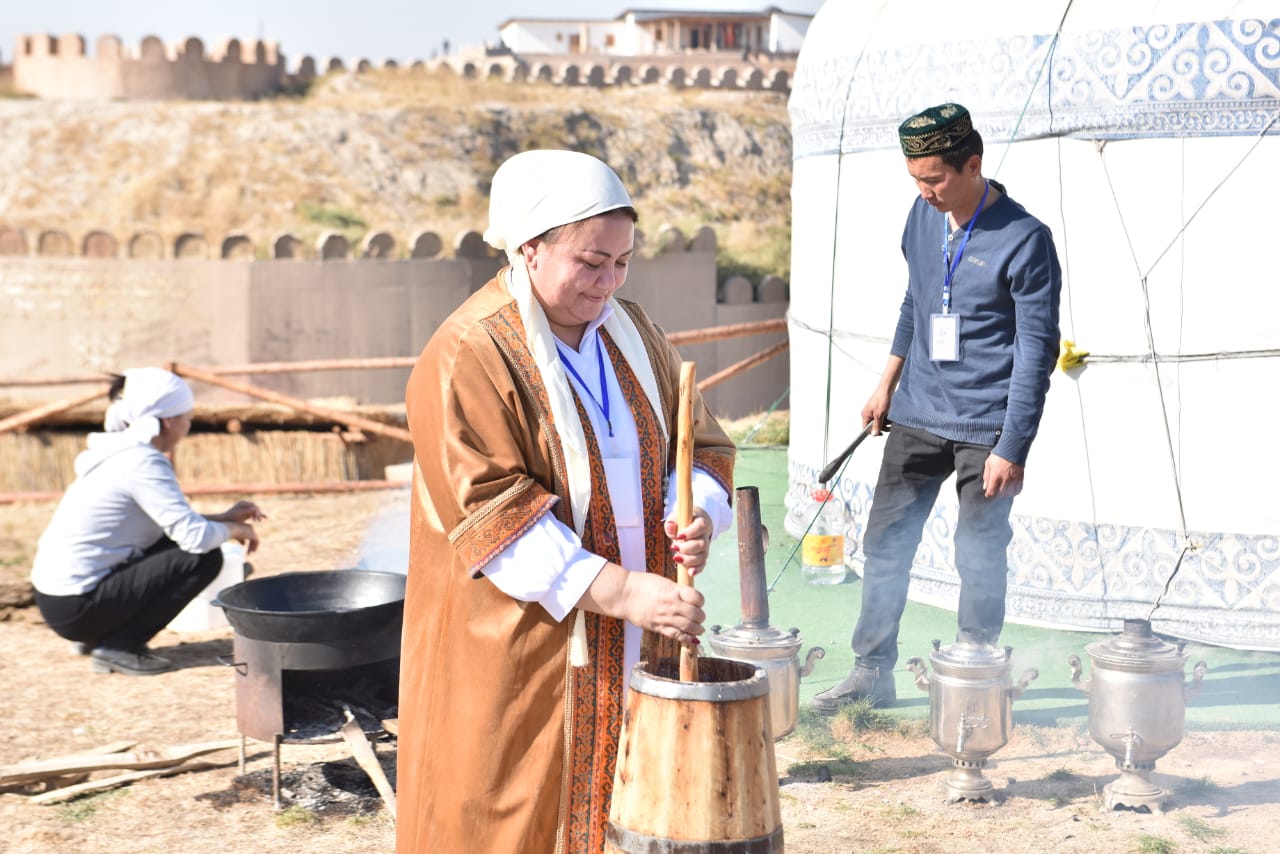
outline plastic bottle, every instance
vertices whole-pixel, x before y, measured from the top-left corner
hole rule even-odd
[[[802,576],[808,583],[818,585],[839,584],[845,580],[843,521],[839,504],[831,499],[831,491],[819,487],[811,493],[810,500],[805,506],[806,517],[813,520],[813,524],[803,538],[801,566]]]

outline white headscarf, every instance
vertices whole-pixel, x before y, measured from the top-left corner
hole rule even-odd
[[[620,179],[608,165],[588,154],[559,150],[532,150],[513,155],[498,168],[491,183],[489,226],[484,233],[485,242],[506,253],[512,265],[508,285],[515,298],[527,336],[527,342],[546,389],[560,442],[565,454],[569,490],[575,530],[582,535],[591,494],[589,454],[570,385],[557,351],[544,311],[534,295],[520,246],[553,228],[633,205]],[[610,298],[611,314],[603,324],[640,382],[659,422],[666,432],[657,385],[643,341],[628,314]]]
[[[137,368],[124,371],[125,382],[121,396],[108,407],[104,419],[104,433],[91,433],[87,439],[88,449],[77,458],[75,466],[78,476],[111,454],[128,447],[149,444],[161,431],[160,419],[174,417],[191,411],[194,407],[194,396],[186,382],[171,372],[157,368]]]

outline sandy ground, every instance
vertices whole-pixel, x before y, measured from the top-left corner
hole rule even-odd
[[[1275,850],[1271,834],[1280,824],[1280,734],[1254,731],[1194,732],[1157,764],[1154,780],[1172,793],[1167,809],[1153,813],[1104,809],[1101,789],[1117,776],[1113,760],[1079,729],[1018,727],[985,769],[998,794],[991,803],[944,803],[944,782],[951,765],[918,724],[877,731],[858,729],[845,717],[824,723],[804,717],[799,731],[776,745],[786,850],[795,854],[842,852],[1264,852]],[[274,811],[270,793],[270,745],[249,741],[247,774],[240,775],[234,748],[207,755],[212,767],[171,777],[144,779],[97,795],[46,805],[31,803],[39,787],[0,789],[0,850],[19,852],[386,852],[394,849],[394,827],[375,791],[342,744],[282,747],[286,810]],[[230,629],[160,634],[154,645],[181,664],[178,671],[149,679],[95,674],[21,602],[30,556],[54,505],[0,506],[0,684],[5,685],[6,725],[0,732],[0,765],[64,756],[123,740],[155,749],[237,737],[232,673],[216,660],[231,651]],[[272,518],[262,524],[263,547],[252,560],[258,574],[354,566],[372,519],[407,496],[403,493],[367,493],[348,496],[265,497],[260,501]],[[394,780],[395,744],[389,737],[378,745],[378,757]],[[222,502],[200,504],[209,511],[222,509]]]

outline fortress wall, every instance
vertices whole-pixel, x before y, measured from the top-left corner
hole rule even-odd
[[[4,375],[16,377],[66,376],[178,360],[198,365],[236,364],[249,360],[249,267],[215,261],[132,261],[126,264],[111,260],[59,258],[0,258],[0,279],[4,284],[6,311],[0,318],[0,361]],[[64,388],[31,390],[31,396],[54,400],[67,394]]]
[[[714,88],[789,91],[796,56],[788,54],[754,54],[746,58],[738,51],[697,51],[692,53],[619,56],[609,54],[457,56],[426,62],[419,60],[402,65],[390,60],[379,64],[361,58],[348,65],[338,58],[321,61],[306,55],[291,70],[275,42],[225,39],[210,47],[194,36],[178,44],[167,44],[150,35],[135,45],[124,45],[116,35],[99,36],[91,51],[82,35],[21,35],[16,42],[9,87],[0,67],[0,88],[44,98],[97,100],[252,99],[302,87],[319,73],[349,69],[356,74],[380,68],[414,74],[423,69],[444,69],[471,78],[495,78],[510,82],[544,81],[562,85],[606,86],[623,85],[663,85],[681,88]]]
[[[145,37],[136,48],[126,48],[116,36],[99,37],[94,51],[90,54],[81,36],[20,36],[14,58],[13,90],[46,98],[85,99],[252,99],[280,91],[285,84],[284,61],[274,44],[254,41],[243,46],[237,39],[221,43],[213,54],[208,53],[200,39],[191,38],[179,45],[166,45],[154,36]]]
[[[454,257],[355,258],[342,237],[343,252],[331,258],[253,260],[255,253],[239,253],[246,237],[238,234],[219,243],[188,233],[169,252],[157,237],[156,257],[75,256],[76,249],[115,241],[108,232],[98,231],[78,243],[60,232],[46,231],[36,243],[72,250],[59,255],[0,254],[0,279],[8,311],[0,317],[0,376],[22,378],[72,376],[176,360],[203,367],[271,361],[416,355],[446,316],[495,274],[504,261],[489,254],[474,232],[465,232],[454,241]],[[654,240],[656,254],[636,259],[621,295],[639,302],[668,333],[786,316],[786,285],[777,279],[754,286],[742,278],[717,286],[715,233],[705,228],[691,239],[668,227]],[[408,370],[376,369],[267,375],[249,378],[263,387],[302,397],[349,397],[364,403],[401,402]],[[767,408],[789,387],[789,362],[785,353],[708,391],[708,401],[717,413],[735,418]],[[680,348],[684,356],[697,362],[702,380],[786,337],[781,333]],[[0,395],[37,401],[60,399],[68,393],[64,387],[0,388]],[[209,402],[239,400],[236,394],[206,387],[199,392]],[[16,245],[16,230],[0,231],[0,244]],[[416,244],[436,248],[429,232],[422,232]]]

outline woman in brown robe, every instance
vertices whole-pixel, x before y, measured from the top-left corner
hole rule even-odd
[[[671,657],[702,633],[702,595],[674,582],[676,560],[695,573],[705,564],[710,538],[728,528],[734,447],[699,398],[694,409],[694,521],[681,531],[669,517],[674,501],[674,431],[680,356],[637,304],[615,298],[633,254],[635,211],[617,175],[597,158],[566,151],[530,151],[507,160],[494,176],[486,241],[506,252],[512,264],[464,303],[432,336],[410,378],[405,400],[416,451],[401,679],[397,841],[399,852],[595,852],[603,849],[627,677],[635,660]]]

